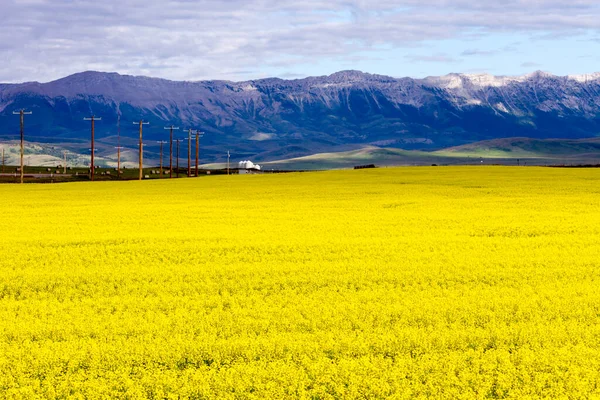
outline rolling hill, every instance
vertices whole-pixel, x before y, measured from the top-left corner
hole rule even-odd
[[[600,164],[600,138],[574,140],[558,139],[549,139],[545,140],[524,138],[507,138],[480,142],[431,152],[412,150],[411,151],[389,148],[367,147],[357,150],[343,152],[323,153],[313,155],[263,163],[266,168],[297,169],[301,170],[347,168],[357,165],[374,163],[379,166],[418,165],[433,165],[491,164],[514,165],[581,165]]]

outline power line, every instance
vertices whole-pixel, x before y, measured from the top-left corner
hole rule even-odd
[[[24,178],[24,115],[31,115],[33,112],[27,112],[22,109],[18,112],[13,112],[14,115],[20,115],[20,183],[23,184]]]

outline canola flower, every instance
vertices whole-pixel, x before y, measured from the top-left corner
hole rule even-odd
[[[0,396],[4,398],[161,398],[232,399],[453,398],[600,398],[600,170],[491,167],[451,167],[447,168],[400,168],[279,175],[213,177],[163,181],[0,186],[2,209],[0,255]]]

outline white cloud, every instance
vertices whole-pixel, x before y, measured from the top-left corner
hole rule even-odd
[[[407,59],[416,62],[425,62],[446,63],[453,63],[458,61],[449,55],[440,53],[438,54],[424,55],[410,55],[406,56]]]
[[[492,34],[496,32],[521,32],[542,35],[575,35],[591,31],[599,34],[600,8],[596,1],[576,0],[567,2],[552,0],[509,0],[504,2],[464,0],[415,0],[401,1],[383,0],[279,1],[257,0],[120,0],[105,0],[101,2],[89,0],[4,0],[2,6],[2,23],[0,27],[0,81],[47,80],[88,69],[164,77],[172,79],[242,79],[262,76],[270,67],[316,62],[326,59],[348,59],[382,46],[393,48],[408,46],[424,41]]]

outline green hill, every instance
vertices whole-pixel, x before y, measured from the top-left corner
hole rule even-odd
[[[366,164],[375,164],[379,166],[408,165],[429,165],[433,164],[444,165],[475,164],[490,163],[495,164],[514,165],[518,163],[522,165],[600,164],[600,138],[595,138],[578,140],[556,139],[543,140],[524,138],[509,138],[479,142],[432,152],[412,151],[390,148],[382,148],[371,146],[352,151],[329,153],[321,153],[307,156],[262,163],[266,169],[324,169],[347,168],[357,165]]]
[[[436,154],[452,157],[469,157],[500,158],[546,158],[555,159],[563,157],[576,158],[588,158],[597,159],[600,154],[600,138],[582,139],[578,140],[560,139],[553,139],[505,138],[478,142],[470,144],[446,149],[436,152]]]

